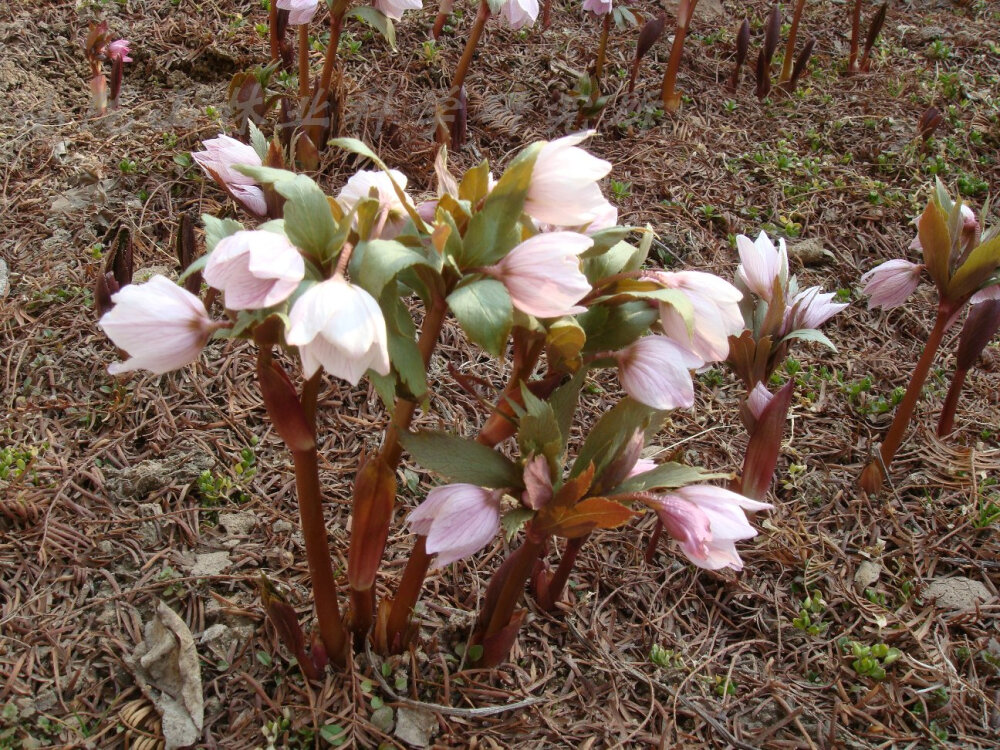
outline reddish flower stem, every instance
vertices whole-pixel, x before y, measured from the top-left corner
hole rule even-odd
[[[492,15],[487,0],[481,0],[477,14],[469,34],[468,40],[455,72],[449,93],[448,106],[449,122],[453,122],[457,115],[456,108],[460,92],[465,81],[471,62],[487,21]]]
[[[860,32],[861,10],[862,0],[855,0],[852,12],[852,27],[848,65],[848,74],[858,72],[858,64],[857,60],[858,56]]]
[[[954,310],[951,305],[942,302],[939,306],[936,321],[924,346],[923,352],[914,369],[905,394],[894,416],[891,426],[886,434],[880,449],[880,460],[876,459],[869,463],[861,476],[862,488],[869,492],[877,492],[885,478],[884,472],[888,470],[901,444],[930,369]]]
[[[300,24],[298,27],[298,77],[299,95],[301,99],[306,100],[309,96],[309,43],[308,24]]]
[[[380,458],[390,470],[394,471],[398,465],[402,454],[402,447],[399,436],[408,429],[417,405],[412,401],[397,398],[391,424],[387,430],[384,443],[380,451]],[[429,365],[432,354],[440,335],[447,307],[443,296],[437,296],[428,311],[423,322],[418,340],[418,347],[426,369]],[[373,621],[376,604],[375,597],[375,586],[365,590],[351,590],[351,626],[356,636],[364,636],[370,628]],[[385,528],[379,532],[379,537],[366,539],[367,544],[377,545],[380,549],[384,548],[389,529]],[[390,644],[393,631],[390,631]]]
[[[805,2],[805,0],[798,0],[794,11],[787,42],[779,82],[784,83],[791,79],[794,54],[797,33]]]
[[[278,37],[278,11],[276,2],[271,2],[269,10],[269,36],[270,58],[272,64],[280,59],[280,41]]]
[[[524,542],[510,556],[511,565],[492,609],[485,609],[481,612],[479,620],[480,627],[484,627],[482,639],[487,639],[499,632],[510,622],[516,605],[534,568],[535,562],[544,547],[545,539],[537,540],[532,537],[529,525]]]
[[[604,15],[602,28],[595,66],[595,76],[599,82],[602,76],[606,57],[606,53],[612,18],[612,12]],[[600,95],[600,91],[596,92],[595,100]]]
[[[390,650],[401,649],[407,645],[404,641],[412,612],[419,598],[429,567],[431,556],[426,553],[426,537],[419,535],[406,565],[397,593],[391,605],[387,628],[387,642]],[[526,379],[534,368],[541,353],[543,341],[531,340],[520,343],[515,332],[514,362],[511,376],[507,387],[498,401],[498,405],[504,403],[508,396],[519,388],[522,379]],[[494,447],[497,441],[484,439],[482,432],[476,441]]]
[[[679,106],[679,98],[675,93],[676,79],[682,57],[684,42],[697,0],[680,0],[675,35],[667,68],[664,75],[661,94],[664,111],[676,112]]]
[[[551,611],[555,609],[555,605],[561,598],[570,573],[574,567],[580,550],[591,535],[586,535],[568,540],[563,554],[557,567],[548,583],[544,597],[539,599],[539,604],[545,609]]]

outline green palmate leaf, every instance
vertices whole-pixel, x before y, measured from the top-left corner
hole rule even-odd
[[[949,298],[956,301],[962,300],[976,291],[990,278],[1000,265],[1000,237],[996,237],[981,244],[972,250],[965,262],[957,269],[949,284],[948,293]]]
[[[332,260],[340,250],[343,240],[333,216],[326,196],[315,182],[304,175],[296,175],[293,180],[284,180],[275,184],[275,190],[286,199],[284,206],[285,232],[292,243],[321,263],[326,263]]]
[[[459,263],[462,268],[467,268],[493,264],[505,256],[522,239],[518,223],[521,216],[529,187],[534,164],[543,143],[535,143],[523,150],[514,160],[484,201],[482,209],[472,217],[464,238],[463,253]]]
[[[375,29],[386,39],[393,51],[397,51],[394,27],[392,21],[388,18],[380,11],[372,7],[365,6],[351,8],[345,15],[348,17],[355,17],[371,26]]]
[[[521,471],[514,463],[498,452],[476,442],[443,432],[423,431],[415,433],[404,432],[401,436],[402,444],[418,463],[451,482],[469,483],[489,488],[522,488]]]
[[[380,306],[385,313],[388,338],[388,349],[393,370],[398,376],[398,394],[408,399],[419,402],[424,400],[427,395],[426,368],[421,354],[416,342],[416,329],[409,312],[394,287],[388,286],[381,297]]]
[[[645,252],[624,241],[620,241],[599,254],[592,253],[592,249],[587,251],[584,255],[583,271],[589,282],[593,285],[615,274],[639,269],[645,257]]]
[[[797,340],[820,343],[832,351],[837,352],[836,347],[825,334],[816,329],[797,329],[785,335],[778,344],[790,340]]]
[[[658,318],[658,310],[643,301],[634,301],[614,306],[602,305],[591,307],[587,312],[577,317],[578,322],[586,333],[587,339],[583,350],[585,354],[619,350],[627,346],[643,335]]]
[[[222,239],[244,229],[243,223],[230,219],[220,219],[208,214],[202,214],[202,220],[205,227],[206,252],[211,252]]]
[[[952,243],[947,224],[947,216],[934,200],[930,200],[919,220],[918,235],[921,244],[926,269],[943,297],[947,296],[950,274],[949,267]]]
[[[329,140],[329,144],[371,160],[381,169],[386,169],[385,165],[377,155],[362,141],[356,138],[344,137]]]
[[[563,439],[555,413],[550,404],[534,396],[522,382],[521,388],[524,412],[520,417],[517,438],[521,456],[544,455],[548,460],[550,468],[554,474],[559,468],[561,463],[558,458],[562,451]]]
[[[489,181],[490,173],[488,161],[484,160],[478,165],[468,170],[462,178],[458,190],[459,199],[475,205],[485,198],[489,191]]]
[[[494,356],[500,356],[505,346],[513,324],[513,305],[509,294],[501,282],[490,278],[480,278],[470,282],[461,284],[447,298],[448,306],[469,338]]]
[[[700,468],[688,466],[674,462],[670,462],[659,465],[653,469],[625,480],[616,488],[608,493],[610,496],[661,489],[673,489],[694,483],[729,478],[730,474],[708,472]]]
[[[555,390],[549,398],[548,402],[555,416],[559,431],[563,439],[562,450],[565,450],[579,401],[579,394],[588,374],[585,367],[574,374],[573,378]]]
[[[575,477],[592,463],[595,470],[595,475],[599,477],[607,466],[616,459],[621,451],[635,434],[636,430],[651,431],[659,428],[665,414],[626,397],[603,415],[588,435],[576,458],[570,476]]]
[[[501,518],[500,524],[504,533],[505,541],[510,542],[523,527],[535,514],[533,510],[523,507],[518,507],[504,514]]]
[[[268,149],[268,142],[265,136],[252,119],[247,120],[249,129],[251,144],[261,161],[266,160]]]
[[[387,285],[403,270],[415,265],[428,265],[426,259],[418,252],[396,241],[375,239],[361,242],[355,247],[351,260],[351,272],[354,279],[374,297],[378,299]]]

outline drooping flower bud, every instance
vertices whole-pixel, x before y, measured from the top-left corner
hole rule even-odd
[[[250,310],[271,307],[287,299],[295,290],[304,277],[305,266],[301,253],[282,235],[267,231],[239,231],[222,239],[211,253],[204,271],[204,279],[210,286],[223,291],[226,308],[233,310]]]
[[[860,281],[865,284],[863,293],[869,296],[868,309],[876,307],[889,309],[902,305],[918,286],[923,266],[903,259],[894,259],[885,262],[864,274]]]
[[[597,182],[610,172],[611,164],[590,154],[577,146],[592,133],[588,132],[563,137],[546,143],[539,152],[534,165],[524,208],[524,212],[539,222],[564,227],[582,226],[608,214],[610,205],[603,195]]]
[[[126,362],[112,364],[108,369],[112,375],[143,368],[159,375],[177,369],[196,360],[216,325],[209,317],[201,300],[163,276],[157,275],[144,284],[126,286],[111,297],[114,307],[100,319],[99,325],[116,345],[131,356]]]
[[[494,538],[499,529],[501,492],[469,484],[451,484],[435,488],[429,492],[425,501],[408,516],[407,523],[412,533],[426,536],[426,550],[428,554],[437,554],[436,565],[442,566],[471,555],[483,548]]]
[[[252,147],[233,138],[220,134],[217,138],[204,141],[205,151],[192,152],[192,157],[207,174],[249,210],[258,216],[266,215],[267,207],[263,192],[254,179],[239,172],[234,167],[242,165],[261,166],[261,158]]]
[[[385,320],[377,303],[364,289],[349,283],[342,277],[338,276],[309,288],[295,303],[289,314],[290,325],[286,337],[287,342],[299,348],[305,378],[312,377],[321,366],[331,374],[356,385],[367,370],[372,369],[382,375],[388,374],[390,368]]]
[[[579,256],[593,245],[591,238],[572,232],[548,232],[529,238],[511,250],[501,261],[487,269],[487,273],[502,281],[511,296],[514,306],[526,313],[541,318],[550,318],[575,314],[587,310],[577,304],[592,288],[580,269]]]
[[[704,365],[703,360],[666,337],[653,335],[641,338],[617,354],[619,365],[619,378],[626,393],[639,402],[655,409],[666,410],[677,408],[687,408],[693,405],[694,399],[693,383],[690,370]]]

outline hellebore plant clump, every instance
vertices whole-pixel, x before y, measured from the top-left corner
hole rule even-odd
[[[671,462],[658,463],[640,456],[671,410],[694,405],[692,370],[733,357],[731,344],[757,335],[756,346],[774,346],[773,359],[840,308],[815,290],[797,291],[784,259],[763,234],[751,252],[742,246],[741,282],[770,300],[769,313],[750,306],[745,292],[709,272],[644,270],[652,233],[633,246],[598,184],[612,166],[581,149],[586,133],[529,145],[496,180],[485,161],[459,177],[449,173],[443,147],[436,163],[437,197],[417,204],[406,191],[406,177],[388,168],[362,142],[344,138],[333,143],[371,161],[377,169],[360,171],[331,199],[308,177],[261,165],[261,152],[281,147],[255,136],[256,149],[220,135],[196,155],[199,164],[251,213],[273,217],[252,229],[232,220],[203,216],[208,254],[192,262],[180,282],[202,275],[210,289],[205,299],[160,275],[139,286],[122,281],[99,325],[129,358],[110,367],[112,374],[141,368],[161,374],[194,362],[210,338],[245,338],[256,343],[257,379],[270,420],[291,453],[318,627],[307,639],[291,606],[267,578],[261,584],[263,602],[276,629],[308,677],[317,677],[329,661],[344,664],[350,644],[368,639],[382,654],[405,650],[418,634],[413,612],[428,570],[476,554],[505,530],[513,548],[489,583],[472,638],[479,667],[498,664],[510,650],[527,610],[517,607],[527,585],[541,607],[555,608],[583,543],[594,530],[619,527],[649,510],[687,558],[704,569],[742,568],[737,543],[757,535],[746,514],[769,509],[760,490],[752,498],[711,483],[729,476]],[[316,427],[317,400],[324,372],[353,384],[369,377],[392,418],[377,453],[359,457],[353,488],[351,535],[347,552],[347,601],[341,600],[323,515]],[[509,358],[507,385],[488,398],[475,394],[488,410],[477,436],[409,428],[416,412],[430,409],[435,385],[426,375],[446,317],[452,317],[472,342],[493,357]],[[397,509],[397,471],[403,452],[442,480],[406,518],[414,546],[393,597],[377,598],[375,583]],[[616,369],[625,396],[596,423],[579,446],[569,439],[590,372]],[[766,394],[754,393],[750,410],[780,435],[762,473],[770,482],[787,403],[769,420]],[[289,372],[274,350],[288,350],[301,364],[301,376]],[[546,559],[564,539],[562,558],[552,570]],[[476,385],[456,374],[458,385],[475,393]]]

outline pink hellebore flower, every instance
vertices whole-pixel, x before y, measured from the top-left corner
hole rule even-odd
[[[583,10],[588,11],[596,15],[601,16],[608,14],[612,11],[612,0],[584,0],[583,5]]]
[[[192,157],[207,174],[227,190],[249,210],[258,216],[266,216],[267,206],[263,192],[254,179],[239,172],[234,168],[239,165],[262,166],[261,159],[253,147],[227,136],[220,134],[217,138],[204,141],[205,151],[192,152]]]
[[[655,409],[662,410],[692,407],[694,400],[694,391],[690,370],[704,365],[703,360],[665,336],[652,335],[641,338],[625,349],[616,354],[619,364],[619,378],[626,393],[638,402]]]
[[[387,18],[398,21],[402,18],[403,13],[407,10],[418,10],[422,8],[422,0],[375,0],[374,4],[375,8],[383,13]]]
[[[268,308],[286,300],[303,280],[305,268],[303,259],[298,251],[283,235],[266,231],[239,231],[221,240],[210,255],[203,276],[209,285],[224,292],[224,301],[227,308],[233,310],[248,310]]]
[[[923,266],[904,259],[894,259],[885,262],[864,274],[860,281],[865,284],[862,292],[869,297],[869,309],[876,307],[890,309],[901,305],[914,291],[919,284],[921,271]]]
[[[138,369],[142,369],[161,374],[177,369],[196,360],[211,334],[218,326],[209,316],[200,299],[162,275],[155,275],[145,284],[125,286],[111,297],[115,306],[99,320],[99,325],[114,343],[131,356],[127,361],[110,365],[108,371],[113,375]]]
[[[368,292],[349,283],[340,275],[309,288],[294,304],[289,314],[289,328],[286,335],[287,342],[299,348],[305,377],[310,378],[322,367],[331,374],[356,385],[367,370],[372,369],[379,374],[386,375],[390,368],[385,320],[377,303]]]
[[[606,219],[610,212],[616,209],[602,195],[598,182],[610,172],[611,164],[588,153],[576,145],[591,135],[592,131],[563,137],[549,142],[541,148],[534,165],[523,210],[538,222],[566,227],[575,227]]]
[[[384,216],[384,224],[379,236],[383,239],[392,239],[400,233],[408,217],[406,205],[413,205],[409,195],[405,193],[406,203],[401,202],[393,186],[393,180],[404,191],[408,181],[407,177],[397,170],[389,170],[392,180],[385,172],[377,170],[362,170],[352,176],[338,194],[337,200],[343,209],[348,212],[354,209],[360,201],[371,197],[371,192],[374,188]]]
[[[744,235],[737,235],[737,246],[741,261],[738,271],[738,276],[748,289],[767,301],[771,301],[775,279],[779,279],[782,289],[786,284],[789,276],[787,251],[784,238],[780,238],[777,249],[766,233],[762,231],[754,242]]]
[[[532,25],[536,19],[539,11],[539,6],[537,0],[506,0],[500,11],[500,15],[504,17],[512,29],[517,30],[523,27]]]
[[[131,42],[129,40],[121,39],[110,42],[107,46],[106,53],[111,60],[120,59],[122,63],[133,62],[132,58],[128,56]]]
[[[682,552],[694,563],[704,569],[715,570],[728,566],[736,570],[742,569],[743,564],[734,542],[756,536],[757,532],[748,522],[744,511],[756,511],[770,509],[771,505],[751,500],[731,491],[710,485],[689,485],[659,497],[661,506],[657,511],[668,532],[681,543]]]
[[[297,25],[308,24],[312,19],[318,8],[319,0],[277,0],[277,9],[289,11],[288,25]]]
[[[575,304],[591,291],[591,286],[580,269],[579,255],[589,249],[593,243],[589,237],[572,232],[561,231],[535,235],[513,248],[500,262],[484,270],[504,284],[511,296],[514,306],[526,313],[541,318],[552,318],[584,312],[586,308]]]
[[[425,501],[409,514],[407,521],[411,532],[426,537],[426,553],[437,555],[436,566],[443,566],[471,555],[483,548],[494,538],[500,527],[500,503],[503,492],[496,490],[489,490],[472,484],[451,484],[438,487],[429,492]]]
[[[847,303],[831,303],[834,293],[821,293],[820,287],[813,286],[798,293],[786,310],[782,327],[782,334],[786,335],[792,331],[806,329],[817,329],[837,313],[847,307]]]
[[[690,329],[682,315],[671,305],[663,302],[659,306],[662,326],[667,337],[675,341],[705,361],[721,361],[728,356],[729,348],[728,337],[744,330],[745,322],[738,303],[744,295],[735,286],[713,274],[695,271],[668,272],[660,271],[647,276],[667,287],[683,291],[693,307],[693,319]]]

